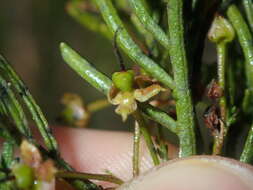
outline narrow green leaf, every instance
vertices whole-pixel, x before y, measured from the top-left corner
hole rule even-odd
[[[244,0],[242,1],[243,3],[243,5],[246,13],[247,19],[252,33],[253,31],[253,1],[251,0]]]
[[[177,133],[177,126],[176,121],[172,118],[165,112],[148,104],[142,104],[141,103],[140,108],[142,111],[144,113],[152,120],[157,122],[168,129],[169,130],[174,133]]]
[[[6,169],[10,168],[14,157],[12,156],[14,156],[14,152],[15,142],[11,140],[7,141],[6,140],[3,144],[1,158],[1,163],[2,167]]]
[[[36,103],[34,99],[28,89],[24,83],[12,68],[5,58],[4,57],[0,55],[0,67],[2,70],[3,75],[5,75],[14,87],[18,92],[31,114],[33,119],[37,125],[38,128],[45,142],[45,144],[49,151],[57,152],[58,146],[56,140],[53,136],[47,121],[40,108]]]
[[[108,39],[111,39],[112,36],[107,27],[101,18],[99,18],[99,16],[82,9],[83,1],[78,2],[74,1],[70,1],[67,7],[67,9],[68,13],[78,22],[83,26],[94,32],[96,32],[100,34]]]
[[[253,123],[248,133],[248,136],[245,143],[242,153],[240,157],[240,161],[243,162],[252,164],[253,160]]]
[[[61,43],[60,46],[62,56],[66,63],[76,72],[84,79],[94,87],[100,91],[104,94],[108,93],[112,85],[112,83],[110,79],[106,76],[100,72],[95,69],[90,63],[80,56],[80,55],[67,45],[65,43]]]
[[[169,51],[169,39],[165,32],[161,29],[161,28],[153,19],[149,14],[148,11],[145,6],[144,1],[145,0],[129,0],[130,3],[134,12],[139,19],[142,23],[145,28],[151,33],[152,33],[155,38]]]
[[[17,100],[14,94],[10,88],[9,83],[7,83],[1,76],[0,79],[0,94],[2,102],[8,114],[13,120],[15,124],[18,129],[26,138],[31,139],[32,139],[32,134],[28,126],[27,120],[23,110],[21,106]]]
[[[246,62],[246,70],[248,86],[249,86],[252,91],[253,89],[253,38],[250,32],[249,28],[244,20],[244,19],[239,10],[235,5],[232,5],[228,8],[227,15],[235,30],[240,44],[242,48]]]

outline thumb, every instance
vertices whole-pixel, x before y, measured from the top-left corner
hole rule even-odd
[[[170,161],[161,166],[154,168],[143,176],[139,177],[117,189],[118,190],[186,190],[212,190],[216,189],[223,190],[253,190],[253,167],[246,164],[241,163],[235,160],[225,158],[216,156],[195,156],[184,159],[178,159]]]

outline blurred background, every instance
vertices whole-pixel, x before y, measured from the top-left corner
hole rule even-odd
[[[100,70],[109,75],[118,69],[111,42],[100,36],[89,31],[82,27],[66,13],[66,6],[67,0],[48,0],[38,1],[30,0],[20,1],[10,0],[8,1],[1,1],[0,12],[0,52],[8,59],[25,82],[51,124],[57,124],[56,119],[60,112],[62,107],[60,101],[63,94],[67,92],[76,93],[80,95],[86,103],[102,98],[106,98],[102,94],[98,92],[71,70],[64,62],[60,55],[59,46],[59,42],[66,42]],[[118,130],[127,130],[132,123],[129,119],[125,125],[122,125],[120,116],[116,115],[113,107],[109,107],[94,114],[88,127]]]

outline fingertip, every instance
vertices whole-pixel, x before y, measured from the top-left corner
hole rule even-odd
[[[226,190],[253,190],[253,170],[252,166],[247,165],[235,160],[225,158],[221,157],[207,156],[195,156],[193,157],[189,157],[185,159],[178,159],[170,161],[158,167],[154,168],[148,172],[143,176],[139,177],[135,179],[129,183],[122,186],[117,190],[128,190],[132,189],[139,190],[166,190],[170,189],[177,190],[211,190],[215,189]]]
[[[132,146],[132,134],[125,132],[118,132],[102,131],[87,129],[73,129],[61,127],[56,127],[54,130],[55,135],[60,145],[60,151],[64,159],[77,170],[82,172],[97,173],[106,173],[106,171],[109,171],[118,177],[124,180],[128,180],[132,178]],[[145,171],[153,166],[151,159],[147,151],[146,150],[145,145],[142,141],[141,146],[141,153],[140,157],[141,161],[141,172]]]

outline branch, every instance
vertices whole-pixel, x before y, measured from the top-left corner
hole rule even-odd
[[[37,125],[40,132],[45,142],[45,144],[49,151],[56,152],[54,153],[58,152],[58,146],[56,140],[53,136],[50,128],[47,121],[40,108],[36,103],[34,99],[26,86],[20,78],[15,72],[7,61],[4,57],[0,55],[0,67],[3,71],[4,75],[5,75],[17,91],[19,95],[20,95],[31,114],[33,119]]]
[[[126,54],[137,64],[141,67],[153,77],[162,83],[166,86],[172,89],[174,89],[175,86],[173,81],[169,74],[156,63],[151,59],[145,55],[132,39],[125,28],[116,11],[112,4],[111,0],[94,0],[100,10],[101,13],[108,27],[113,34],[119,29],[117,28],[121,28],[120,32],[118,32],[117,37],[118,41],[120,45],[123,49]]]
[[[180,142],[180,157],[189,156],[195,154],[196,150],[195,138],[194,127],[195,127],[194,118],[193,107],[191,97],[191,93],[189,88],[188,73],[188,66],[186,58],[184,39],[183,16],[183,0],[169,0],[167,9],[168,13],[168,19],[170,43],[170,54],[171,62],[173,69],[174,73],[175,89],[176,105],[177,117],[177,129]]]

